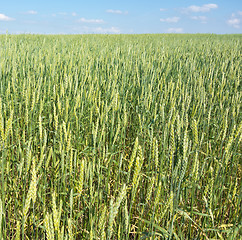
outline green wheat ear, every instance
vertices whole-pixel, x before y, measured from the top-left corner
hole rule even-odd
[[[172,123],[170,133],[170,152],[169,167],[169,171],[171,175],[172,172],[172,167],[173,159],[175,152],[175,140],[174,131],[174,127]]]
[[[139,141],[138,140],[138,136],[135,141],[135,142],[132,154],[129,162],[128,169],[128,179],[129,181],[132,166],[135,159],[138,148]]]
[[[83,189],[84,180],[84,176],[85,168],[84,170],[85,166],[85,160],[84,158],[81,162],[80,169],[80,175],[78,184],[77,189],[78,192],[81,196]]]
[[[154,202],[154,207],[157,207],[160,200],[161,190],[161,184],[162,186],[161,182],[159,182],[158,189],[157,188],[156,196]]]
[[[72,221],[69,217],[68,222],[68,239],[73,240],[74,239],[73,236],[72,225]]]
[[[192,122],[192,128],[194,139],[194,143],[196,147],[198,144],[198,132],[197,125],[197,121],[194,119]]]
[[[58,231],[59,229],[58,213],[56,205],[56,194],[57,193],[53,192],[52,197],[52,204],[53,218],[55,231]]]
[[[23,209],[23,213],[24,221],[26,221],[28,212],[30,207],[31,199],[34,204],[36,202],[37,194],[37,175],[35,167],[35,160],[33,157],[33,161],[32,166],[33,164],[32,171],[32,177],[29,188],[25,201],[24,207]]]
[[[154,160],[155,165],[155,169],[158,169],[159,162],[159,158],[158,154],[159,156],[158,147],[158,142],[156,138],[154,138],[153,141],[152,156],[152,157]]]
[[[20,237],[21,231],[21,226],[20,221],[17,221],[17,225],[16,230],[15,240],[19,240],[22,238]],[[1,237],[1,232],[0,235]]]
[[[40,114],[39,117],[39,129],[40,139],[41,141],[43,137],[43,133],[42,122],[42,118]]]
[[[45,228],[47,239],[48,240],[54,240],[54,233],[52,220],[51,215],[47,212],[45,216],[44,222]]]
[[[153,176],[148,186],[146,198],[146,202],[149,202],[151,198],[153,188],[155,181],[155,176]]]
[[[9,118],[6,124],[6,128],[4,136],[4,143],[6,141],[10,131],[12,127],[13,115],[13,110],[12,110]]]
[[[113,232],[113,226],[114,220],[117,214],[118,214],[118,210],[119,208],[121,203],[125,197],[126,193],[126,185],[123,185],[123,186],[118,197],[117,198],[115,204],[113,197],[110,201],[110,212],[109,217],[108,234],[108,239],[111,239]]]
[[[99,219],[99,222],[98,226],[100,234],[100,238],[104,240],[105,238],[105,230],[106,220],[105,222],[106,218],[106,214],[107,208],[105,205],[102,211],[101,215]]]

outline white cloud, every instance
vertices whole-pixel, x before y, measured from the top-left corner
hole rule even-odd
[[[191,16],[191,19],[199,21],[201,21],[201,23],[207,23],[207,17],[205,16]]]
[[[109,9],[105,11],[108,13],[117,14],[126,14],[124,15],[128,14],[128,11],[124,11],[118,10]]]
[[[169,18],[164,18],[166,19],[162,18],[159,20],[162,22],[172,23],[176,23],[181,19],[179,17],[173,17]]]
[[[54,17],[61,16],[65,17],[70,16],[76,17],[78,14],[75,12],[70,13],[69,11],[69,13],[65,12],[60,12],[56,13],[52,13],[51,16]]]
[[[205,4],[201,6],[193,5],[190,6],[184,9],[186,13],[187,12],[208,12],[213,9],[217,9],[218,7],[218,5],[216,4],[210,3],[212,4]]]
[[[104,20],[102,19],[91,19],[81,18],[77,21],[84,23],[93,23],[100,24],[104,23]]]
[[[227,20],[227,24],[232,27],[235,28],[239,29],[241,24],[242,18],[241,19],[242,13],[241,11],[236,12],[238,13],[232,13],[230,19]]]
[[[0,12],[0,21],[12,21],[16,19],[9,17],[4,14],[1,14]]]
[[[108,28],[98,27],[82,26],[77,26],[73,28],[73,31],[76,33],[81,34],[79,33],[84,34],[82,33],[87,34],[120,34],[121,32],[119,28],[113,26]]]
[[[163,8],[160,8],[161,13],[162,12],[167,10]]]
[[[241,22],[239,18],[232,18],[227,21],[228,25],[232,26],[234,28],[240,28],[240,22]]]
[[[95,28],[92,30],[96,33],[105,34],[120,34],[121,32],[119,28],[115,27],[106,28],[98,27],[99,28]]]
[[[169,33],[183,33],[183,28],[170,28],[166,31]]]
[[[36,15],[37,13],[37,11],[31,10],[26,12],[25,13],[25,14]]]

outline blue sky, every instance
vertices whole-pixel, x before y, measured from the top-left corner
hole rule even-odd
[[[112,33],[116,34],[123,33],[214,33],[218,34],[233,33],[242,33],[242,0],[213,0],[209,1],[203,0],[172,0],[168,1],[154,0],[123,0],[121,1],[107,0],[100,1],[96,0],[90,0],[84,1],[78,0],[41,0],[37,1],[31,0],[1,0],[0,9],[0,34],[4,34],[7,30],[10,34],[28,33],[37,34],[72,34],[95,33]]]

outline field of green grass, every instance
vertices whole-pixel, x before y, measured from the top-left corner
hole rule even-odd
[[[52,240],[93,239],[239,239],[242,225],[241,201],[242,197],[241,174],[241,157],[242,124],[241,95],[242,35],[194,35],[159,34],[149,35],[0,35],[0,235],[0,239],[43,239]]]

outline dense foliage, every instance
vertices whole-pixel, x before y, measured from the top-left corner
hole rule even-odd
[[[163,35],[74,35],[70,36],[28,35],[0,35],[0,183],[1,187],[0,204],[0,239],[178,239],[236,239],[241,233],[241,142],[242,136],[241,101],[241,35]]]

